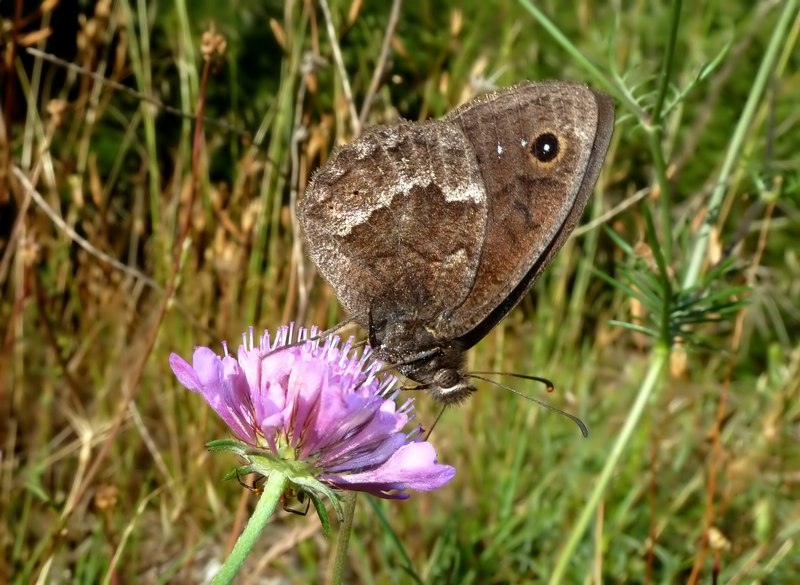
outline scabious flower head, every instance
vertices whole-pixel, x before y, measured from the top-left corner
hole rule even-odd
[[[315,339],[316,329],[299,328],[295,336],[293,324],[278,329],[272,341],[267,331],[256,342],[252,328],[245,335],[234,359],[224,343],[222,357],[207,347],[195,347],[191,365],[173,352],[168,360],[181,385],[202,395],[244,445],[236,451],[248,461],[247,469],[267,475],[273,468],[289,474],[289,480],[302,489],[322,485],[339,489],[364,491],[385,498],[407,499],[406,489],[426,491],[438,488],[452,479],[456,469],[437,462],[433,445],[419,439],[421,427],[406,428],[413,418],[413,407],[411,399],[397,407],[394,376],[378,374],[382,364],[372,359],[369,347],[358,353],[352,347],[352,338],[343,344],[338,337]]]

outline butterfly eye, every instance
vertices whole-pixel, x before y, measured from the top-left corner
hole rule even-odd
[[[453,369],[443,369],[436,372],[434,376],[434,383],[441,388],[446,390],[455,386],[460,382],[460,376],[457,370]]]
[[[555,135],[549,132],[540,135],[534,140],[531,148],[531,152],[537,160],[543,163],[547,163],[550,162],[558,156],[560,150],[559,141]]]

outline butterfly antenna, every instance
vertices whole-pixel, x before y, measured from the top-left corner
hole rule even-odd
[[[545,385],[547,393],[551,393],[555,390],[555,386],[552,381],[546,378],[542,377],[509,372],[474,372],[471,374],[484,375],[493,375],[514,377],[520,379],[536,381]]]
[[[537,404],[549,410],[557,413],[573,421],[579,428],[584,438],[588,437],[588,429],[584,423],[577,417],[540,400],[534,398],[510,387],[489,378],[472,373],[469,376],[486,382],[509,391],[521,397]],[[532,376],[509,374],[524,379],[530,379],[542,382],[549,388],[555,387],[549,380]]]
[[[473,372],[471,373],[487,376],[510,376],[513,378],[518,378],[521,380],[532,380],[541,384],[544,384],[545,390],[549,393],[556,389],[556,385],[551,382],[548,378],[543,378],[540,376],[530,376],[526,374],[518,374],[515,372]],[[482,381],[485,378],[481,378]]]

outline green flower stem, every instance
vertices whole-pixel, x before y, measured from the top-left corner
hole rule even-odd
[[[248,521],[244,530],[238,539],[231,553],[221,569],[212,582],[215,585],[230,584],[253,548],[268,520],[272,515],[288,482],[286,475],[273,470],[269,475],[263,491],[258,501],[253,514]]]
[[[352,529],[357,492],[353,491],[347,491],[344,497],[345,502],[343,519],[341,523],[337,540],[336,547],[330,570],[329,585],[341,585],[347,563],[347,557],[349,540]]]
[[[706,218],[698,232],[689,264],[683,282],[683,289],[690,289],[697,283],[707,250],[710,233],[715,224],[736,164],[765,89],[771,78],[780,50],[784,45],[790,24],[798,9],[798,0],[789,0],[784,4],[783,11],[778,20],[744,108],[740,116],[726,153],[720,173],[709,200]]]
[[[550,578],[550,583],[555,584],[563,581],[565,572],[578,544],[587,528],[618,464],[619,460],[640,420],[646,406],[655,389],[668,362],[670,351],[667,345],[660,343],[654,347],[648,372],[640,387],[634,403],[629,413],[622,430],[604,466],[589,498],[584,506],[578,519],[572,528],[566,544],[561,552]],[[595,544],[600,547],[600,542]]]
[[[667,166],[663,151],[664,123],[663,115],[665,102],[669,91],[679,27],[682,2],[681,0],[673,0],[671,14],[668,40],[662,63],[661,77],[657,96],[649,121],[645,119],[640,120],[644,128],[648,131],[650,148],[652,154],[657,182],[661,191],[660,195],[662,236],[666,241],[666,245],[659,247],[664,257],[664,263],[667,267],[672,265],[672,218],[670,201],[671,197],[670,183],[667,177]],[[668,320],[668,303],[665,303],[664,321]],[[668,281],[668,273],[661,267],[662,277]]]
[[[653,110],[652,117],[656,124],[661,124],[664,106],[669,89],[670,82],[674,60],[674,56],[678,33],[682,3],[682,0],[674,0],[672,3],[672,8],[671,12],[668,44],[663,56],[662,68],[658,93]]]

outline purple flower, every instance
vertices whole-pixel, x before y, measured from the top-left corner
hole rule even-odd
[[[403,499],[408,497],[404,490],[433,490],[450,481],[456,472],[454,468],[437,462],[433,445],[419,439],[420,427],[404,430],[413,417],[412,401],[408,400],[398,408],[394,400],[397,394],[394,376],[379,374],[381,363],[372,359],[368,347],[359,354],[352,349],[352,338],[341,346],[339,338],[309,340],[305,327],[297,331],[291,326],[279,328],[272,343],[268,331],[255,343],[252,329],[245,335],[235,358],[229,355],[227,345],[223,343],[224,355],[220,356],[207,347],[196,347],[191,365],[174,353],[169,358],[171,368],[182,385],[202,395],[247,448],[238,450],[251,464],[250,468],[268,475],[270,468],[290,471],[290,480],[305,488],[318,482],[330,487],[367,492],[381,497]],[[310,338],[318,332],[312,327]]]

